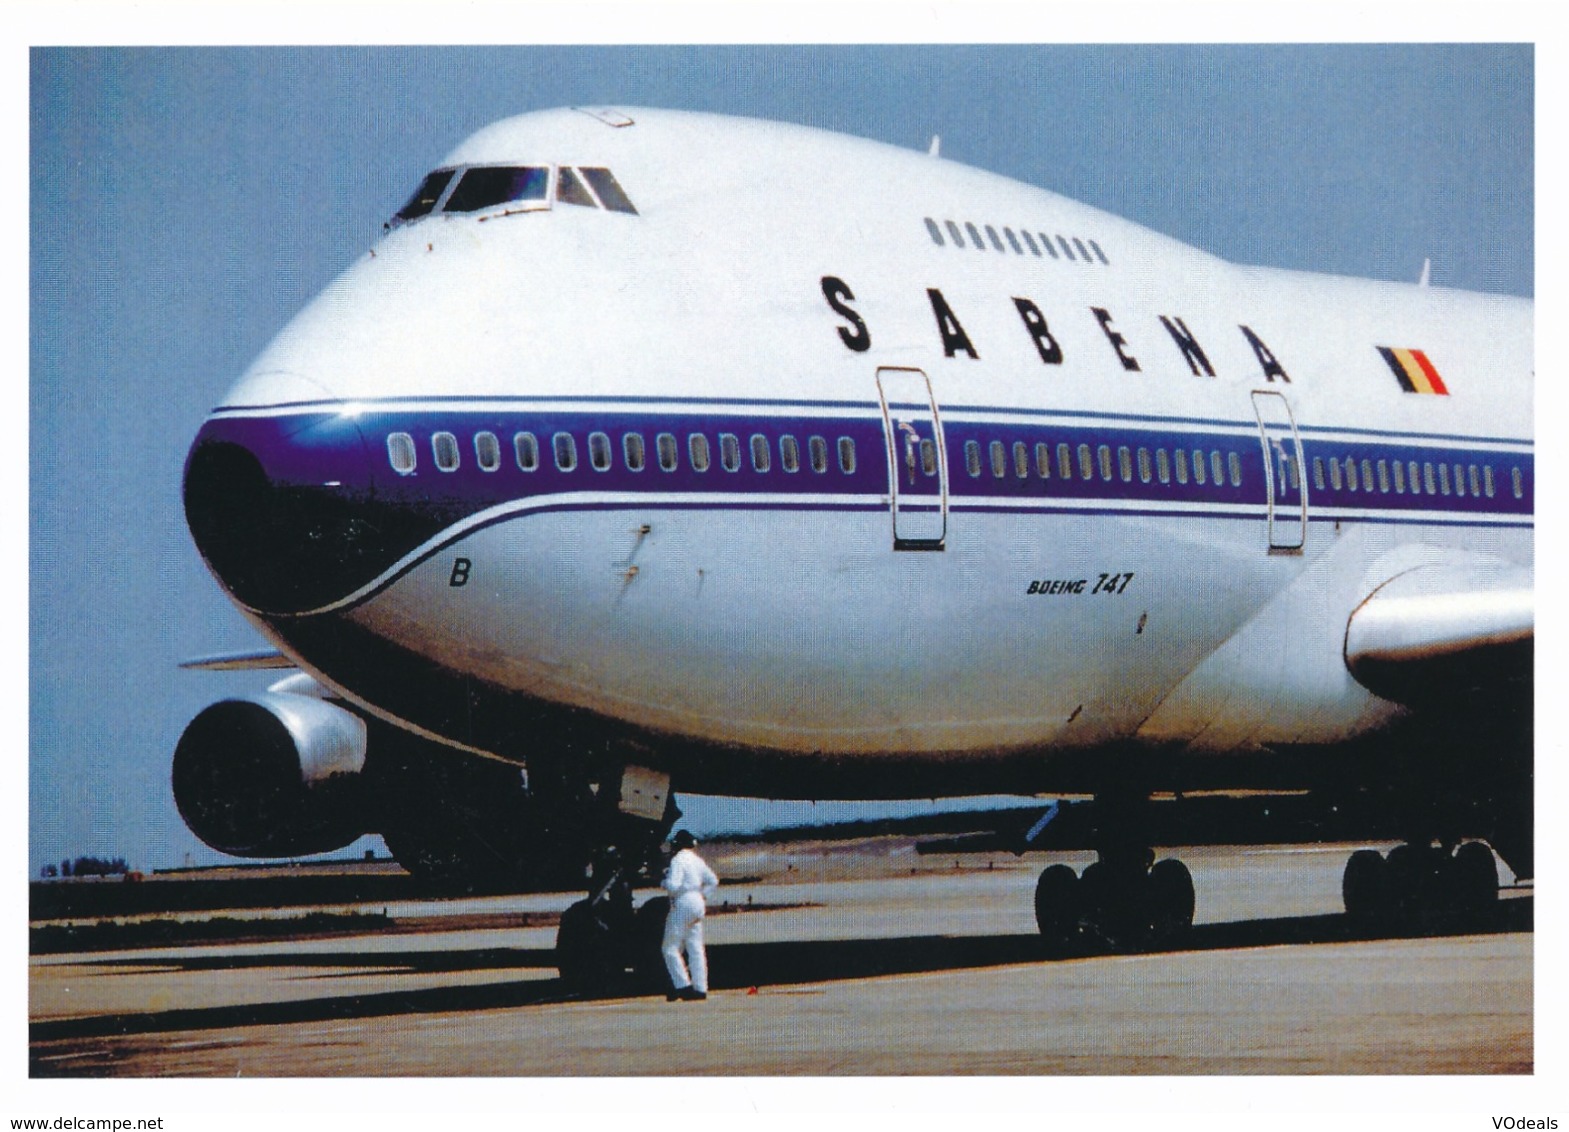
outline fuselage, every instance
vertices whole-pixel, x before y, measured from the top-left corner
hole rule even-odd
[[[285,328],[215,410],[196,440],[186,478],[192,531],[215,574],[258,627],[320,680],[362,708],[450,745],[525,762],[531,741],[633,743],[648,763],[684,769],[683,788],[746,787],[747,767],[956,766],[1026,759],[1051,790],[1050,768],[1131,749],[1224,755],[1347,742],[1386,726],[1404,710],[1356,683],[1341,656],[1347,616],[1389,576],[1433,558],[1531,564],[1533,503],[1531,303],[1519,299],[1236,266],[1105,213],[1016,182],[924,155],[797,127],[651,110],[614,117],[561,109],[498,122],[457,147],[411,213]],[[469,170],[510,169],[515,199],[458,209]],[[791,792],[819,794],[806,768]]]

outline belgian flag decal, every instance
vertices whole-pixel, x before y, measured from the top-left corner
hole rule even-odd
[[[1377,348],[1405,392],[1412,393],[1448,395],[1448,390],[1436,369],[1422,351],[1414,349],[1379,347]]]

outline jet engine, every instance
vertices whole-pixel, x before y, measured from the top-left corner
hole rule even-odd
[[[366,722],[345,709],[311,696],[269,690],[252,698],[223,700],[206,708],[187,726],[175,750],[172,773],[174,799],[187,825],[204,843],[226,854],[246,857],[293,856],[332,851],[346,846],[367,831],[362,775],[367,751]]]

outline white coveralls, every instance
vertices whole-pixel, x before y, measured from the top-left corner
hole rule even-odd
[[[672,858],[664,876],[662,887],[669,894],[670,904],[663,935],[662,950],[672,987],[678,992],[690,986],[705,994],[708,990],[708,976],[703,936],[703,923],[707,900],[719,883],[717,876],[693,849],[681,849]],[[687,962],[681,958],[684,949]]]

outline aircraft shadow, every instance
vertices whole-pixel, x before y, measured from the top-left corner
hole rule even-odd
[[[1062,956],[1046,956],[1039,935],[974,936],[913,936],[900,938],[716,945],[709,948],[711,986],[714,991],[783,986],[1096,958],[1114,954],[1201,952],[1272,946],[1512,933],[1533,930],[1534,899],[1528,896],[1502,902],[1483,922],[1405,926],[1400,930],[1361,925],[1340,914],[1199,925],[1177,946],[1143,950],[1083,948]],[[31,1043],[255,1026],[298,1024],[393,1016],[474,1012],[638,996],[640,992],[627,986],[597,994],[574,993],[558,979],[528,979],[449,987],[358,993],[283,1002],[252,1003],[50,1020],[30,1023]],[[353,977],[488,970],[555,968],[552,950],[495,948],[469,951],[346,952],[303,953],[282,951],[234,956],[111,960],[93,965],[197,971],[296,968],[355,968]],[[50,1075],[50,1068],[33,1062],[34,1076]]]

